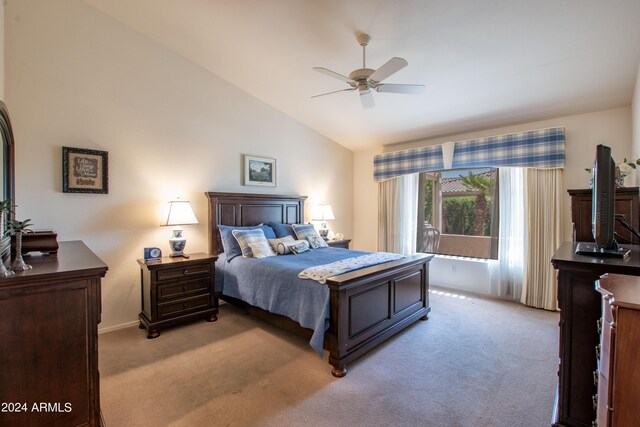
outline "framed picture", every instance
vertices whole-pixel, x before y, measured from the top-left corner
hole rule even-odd
[[[244,185],[269,186],[276,187],[276,160],[271,158],[260,157],[248,155],[244,155]]]
[[[63,161],[63,192],[68,193],[89,193],[108,194],[108,152],[102,151],[69,147],[62,147]]]

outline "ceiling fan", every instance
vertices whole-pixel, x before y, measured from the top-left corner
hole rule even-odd
[[[412,84],[395,84],[381,83],[386,79],[409,64],[405,59],[397,57],[392,58],[376,70],[366,68],[365,57],[366,59],[366,47],[370,40],[369,35],[362,33],[358,33],[356,37],[363,50],[363,67],[350,73],[348,77],[322,67],[313,67],[314,70],[347,83],[351,87],[310,97],[314,98],[340,92],[358,90],[363,108],[370,108],[375,105],[372,90],[379,92],[410,94],[419,94],[424,92],[425,86]]]

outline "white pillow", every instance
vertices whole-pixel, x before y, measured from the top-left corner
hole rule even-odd
[[[254,258],[264,258],[269,257],[276,256],[272,249],[267,240],[258,240],[260,241],[249,242],[248,245],[251,249]]]

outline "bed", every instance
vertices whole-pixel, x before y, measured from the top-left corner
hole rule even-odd
[[[345,377],[350,362],[359,357],[418,320],[427,320],[430,311],[428,285],[428,265],[433,255],[418,254],[390,262],[369,267],[328,278],[325,285],[309,280],[305,281],[329,295],[328,318],[328,328],[321,339],[329,353],[329,362],[332,366],[332,374],[337,377]],[[224,254],[218,225],[237,226],[250,226],[271,222],[289,224],[304,223],[304,196],[213,192],[207,192],[209,210],[208,223],[209,252],[220,256],[219,265],[236,268],[236,272],[246,268],[247,262],[264,260],[248,259],[224,264]],[[282,315],[269,312],[251,304],[252,300],[243,296],[241,292],[230,292],[233,296],[220,293],[220,298],[291,332],[314,339],[314,328],[307,323],[306,328]],[[331,252],[340,259],[360,252],[334,248]],[[287,255],[281,258],[297,256]]]

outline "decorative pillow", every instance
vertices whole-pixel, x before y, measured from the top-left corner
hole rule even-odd
[[[231,231],[236,240],[241,250],[242,256],[245,258],[249,258],[253,257],[252,248],[248,245],[251,243],[262,241],[268,244],[268,242],[262,229],[258,228],[257,229],[239,230],[238,229]]]
[[[275,233],[275,237],[279,238],[287,236],[290,236],[295,237],[295,233],[294,232],[291,224],[287,224],[279,223],[268,222],[267,225],[271,227],[274,231]]]
[[[247,226],[242,227],[238,226],[230,226],[218,225],[223,247],[226,257],[227,262],[229,262],[234,258],[242,254],[241,248],[240,247],[232,233],[233,230],[238,230],[261,229],[267,238],[276,238],[275,233],[273,229],[267,225]]]
[[[307,236],[307,239],[311,248],[315,249],[328,246],[328,245],[325,240],[321,237],[320,236],[310,235],[311,236]]]
[[[309,237],[312,237],[314,242],[310,245],[314,248],[327,247],[327,243],[319,235],[312,224],[293,224],[292,226],[295,233],[298,239],[303,240],[308,240],[310,241]],[[313,238],[317,236],[318,239]],[[315,243],[318,246],[314,246]]]
[[[287,247],[291,250],[290,251],[297,255],[304,252],[309,251],[309,244],[305,241],[299,240],[301,241],[295,241]]]
[[[289,242],[293,242],[294,240],[293,236],[288,235],[281,238],[272,239],[268,239],[268,241],[272,248],[275,252],[278,252],[278,247],[280,243]]]
[[[309,249],[309,245],[307,241],[303,240],[295,240],[291,239],[284,242],[280,242],[277,246],[276,251],[279,255],[285,255],[293,252],[292,251],[291,246],[301,245],[301,244],[307,247],[307,251]],[[301,251],[304,252],[304,250]]]
[[[249,242],[248,245],[250,248],[254,258],[264,258],[269,257],[276,256],[276,254],[272,249],[268,241],[266,240],[260,240],[253,242]]]

